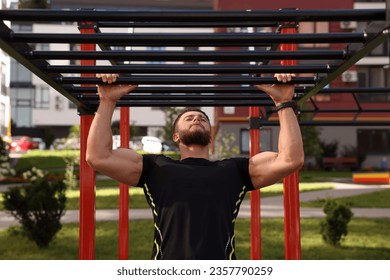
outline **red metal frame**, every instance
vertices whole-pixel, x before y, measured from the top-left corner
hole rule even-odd
[[[251,191],[250,194],[251,216],[250,234],[251,244],[250,256],[252,260],[257,260],[261,259],[261,231],[260,208],[260,191]],[[259,153],[260,153],[260,132],[259,128],[250,128],[250,157],[252,157]],[[252,119],[260,116],[260,108],[253,106],[249,108],[249,115]]]
[[[299,173],[297,172],[288,176],[283,180],[284,188],[284,223],[285,245],[285,258],[288,260],[296,260],[301,259],[300,225],[300,219],[299,186]],[[281,32],[283,34],[293,34],[297,32],[296,24],[293,23],[292,26],[287,27],[282,29]],[[281,44],[280,48],[282,52],[283,51],[295,51],[297,48],[296,44]],[[280,65],[296,65],[296,60],[282,60]]]
[[[86,155],[87,139],[90,127],[94,116],[92,115],[85,115],[81,114],[80,117],[80,211],[79,216],[80,220],[79,227],[79,260],[95,259],[95,178],[95,171],[90,167],[86,161]],[[95,32],[90,23],[80,25],[80,33],[85,34]],[[83,51],[96,51],[96,44],[81,44],[80,49]],[[95,61],[91,60],[81,60],[80,63],[83,66],[91,66],[95,65]],[[84,77],[95,75],[86,73],[80,75]]]
[[[128,259],[129,245],[129,186],[120,182],[119,186],[120,190],[119,201],[120,199],[119,212],[119,226],[118,251],[118,255],[119,259],[124,260]],[[122,148],[129,148],[130,135],[129,124],[129,119],[130,115],[129,111],[129,107],[120,107],[120,138]]]

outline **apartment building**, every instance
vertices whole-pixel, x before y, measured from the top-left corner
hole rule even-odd
[[[0,50],[0,136],[9,136],[10,132],[9,130],[10,124],[10,92],[9,92],[11,64],[9,56],[2,50]],[[2,0],[0,3],[0,9],[5,9],[10,7],[10,0]],[[7,24],[9,27],[9,23],[4,23]]]
[[[13,134],[24,134],[43,138],[47,135],[54,135],[55,138],[66,137],[71,126],[79,123],[79,117],[75,105],[25,68],[14,60],[12,60],[11,91]],[[156,9],[160,10],[167,9],[171,10],[190,9],[211,9],[212,5],[210,0],[188,1],[110,1],[109,5],[104,1],[87,1],[55,0],[50,2],[51,9],[102,9],[151,10]],[[138,135],[160,136],[166,119],[164,111],[157,107],[131,107],[130,112],[130,124],[136,126]],[[77,24],[72,22],[45,24],[33,22],[35,23],[20,23],[12,27],[14,31],[41,33],[79,33]],[[110,30],[110,32],[129,32],[133,33],[142,32],[213,32],[213,30],[199,29],[199,31],[192,29],[183,30],[175,29],[168,29],[162,30],[137,28],[124,30]],[[79,50],[79,44],[38,44],[33,47],[37,50]],[[214,109],[210,107],[203,108],[207,113],[213,121]],[[113,115],[113,122],[117,122],[119,118],[119,108]],[[183,48],[172,47],[165,50],[182,50]],[[73,64],[79,64],[79,61],[68,61]],[[133,50],[143,50],[134,46]],[[54,66],[57,61],[50,61]],[[64,60],[57,63],[64,64]],[[175,63],[185,63],[183,62],[171,62]],[[155,63],[164,63],[156,61]]]
[[[339,147],[338,151],[339,155],[343,152],[343,148],[354,148],[365,158],[362,168],[378,168],[384,160],[390,160],[390,127],[354,126],[324,126],[318,128],[320,132],[320,139],[325,143],[337,142]],[[341,88],[357,87],[368,88],[390,88],[389,61],[389,44],[383,44],[377,48],[368,56],[363,58],[353,67],[331,83],[328,87]],[[303,0],[289,1],[276,0],[272,1],[264,1],[248,0],[240,1],[218,0],[214,8],[218,10],[278,10],[282,8],[315,9],[368,9],[385,8],[385,0],[371,1],[356,1],[350,0],[340,1],[336,0],[322,1],[307,1]],[[215,123],[219,131],[230,131],[236,135],[236,144],[240,149],[241,155],[249,155],[248,107],[221,107],[215,109]],[[327,32],[331,29],[338,32],[345,30],[352,30],[363,31],[368,24],[364,22],[347,22],[331,23],[319,22],[315,23],[309,22],[301,22],[297,31],[301,33],[310,32]],[[350,94],[342,94],[334,95],[318,94],[314,97],[321,108],[334,108],[338,106],[345,108],[356,107],[355,102]],[[359,94],[359,101],[373,108],[390,108],[390,94],[388,93]],[[261,151],[277,150],[279,127],[261,127]],[[332,49],[332,44],[300,44],[297,49]],[[330,114],[316,116],[325,120],[336,120],[351,119],[351,115]],[[386,113],[368,115],[366,120],[389,120],[390,116]],[[248,32],[244,30],[240,32]]]

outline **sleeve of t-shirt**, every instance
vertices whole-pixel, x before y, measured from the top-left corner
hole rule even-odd
[[[142,188],[147,181],[147,179],[149,176],[155,164],[156,159],[156,155],[148,154],[144,155],[143,156],[143,166],[142,171],[139,182],[138,181],[137,187],[141,187]]]
[[[248,189],[250,191],[255,190],[254,185],[253,187],[252,181],[249,174],[249,158],[235,158],[236,165],[238,166],[239,172],[243,181],[245,185]]]

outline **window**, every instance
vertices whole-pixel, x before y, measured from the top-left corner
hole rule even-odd
[[[1,90],[1,94],[5,96],[8,96],[8,92],[6,84],[6,64],[2,62],[1,64],[0,75]]]
[[[329,23],[327,22],[301,22],[299,25],[299,33],[329,33]],[[305,44],[300,44],[300,47],[307,48],[329,48],[330,44],[328,43],[307,43]]]
[[[17,62],[16,60],[12,59],[11,62],[11,81],[13,85],[24,85],[28,86],[31,85],[32,81],[32,76],[31,71],[30,71],[22,65]]]
[[[272,149],[272,130],[269,128],[262,128],[260,132],[260,150],[261,152],[266,151],[271,151]],[[250,152],[249,148],[250,138],[250,134],[248,129],[241,129],[240,132],[240,153],[242,154],[246,154]]]
[[[357,131],[358,135],[357,139],[358,141],[358,150],[360,155],[366,155],[370,154],[375,155],[379,155],[390,154],[390,129],[360,129]]]
[[[358,74],[358,86],[361,88],[373,88],[377,87],[382,88],[387,86],[390,82],[388,75],[388,70],[383,68],[382,66],[372,66],[368,67],[359,67]],[[359,93],[358,95],[360,102],[390,102],[390,93],[375,93],[369,92],[371,93]]]
[[[11,109],[12,121],[15,122],[16,126],[20,127],[24,126],[29,127],[31,126],[32,102],[33,103],[32,98],[34,94],[34,88],[11,88],[11,97],[12,95],[11,104]]]
[[[5,104],[1,103],[0,106],[0,132],[2,135],[6,135],[7,133],[7,125],[5,119],[6,121],[6,108]]]
[[[39,86],[41,87],[37,87],[35,91],[34,107],[40,109],[49,109],[50,101],[49,92],[49,88],[45,86]]]

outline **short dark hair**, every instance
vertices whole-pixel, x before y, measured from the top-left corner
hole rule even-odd
[[[187,107],[180,111],[180,112],[173,123],[173,132],[176,132],[176,127],[177,123],[183,114],[187,113],[188,112],[194,111],[202,113],[207,119],[210,124],[210,120],[208,116],[205,112],[200,109],[196,107]]]

